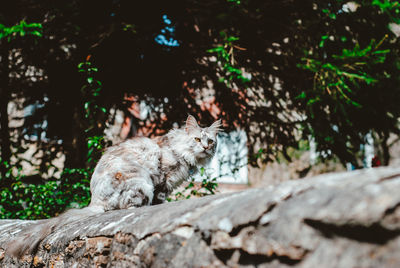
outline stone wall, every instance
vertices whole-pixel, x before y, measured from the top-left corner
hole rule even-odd
[[[288,181],[275,186],[244,191],[127,210],[110,211],[59,226],[41,242],[34,256],[26,255],[18,259],[5,255],[6,245],[19,232],[34,223],[30,221],[12,220],[0,220],[0,267],[7,267],[203,267],[373,267],[400,267],[400,168],[379,168],[345,173],[327,174],[302,180]]]

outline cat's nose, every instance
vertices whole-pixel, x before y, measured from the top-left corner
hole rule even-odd
[[[203,147],[206,151],[209,147],[210,146],[203,146]]]

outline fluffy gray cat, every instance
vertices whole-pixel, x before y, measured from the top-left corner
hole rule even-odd
[[[221,124],[220,119],[207,128],[201,128],[194,117],[189,115],[183,128],[170,130],[166,135],[154,138],[136,137],[109,148],[105,152],[99,161],[92,176],[90,185],[91,193],[91,203],[87,208],[70,210],[55,218],[39,221],[18,233],[14,240],[7,245],[7,253],[18,257],[24,254],[30,254],[36,249],[40,242],[58,226],[84,217],[110,210],[131,208],[155,204],[163,203],[168,195],[195,171],[198,165],[204,165],[210,161],[215,152],[217,141],[217,137]]]
[[[162,203],[169,194],[184,181],[197,166],[206,164],[214,154],[217,141],[216,137],[221,123],[217,121],[207,128],[199,127],[194,117],[189,115],[184,128],[172,130],[163,136],[152,139],[144,137],[137,137],[126,141],[118,145],[109,148],[101,158],[93,174],[90,185],[92,197],[90,206],[100,206],[106,211]]]

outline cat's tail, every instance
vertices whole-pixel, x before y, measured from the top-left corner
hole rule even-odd
[[[82,209],[73,209],[69,210],[57,217],[52,218],[44,220],[40,220],[31,225],[27,226],[25,229],[20,232],[7,243],[6,248],[6,254],[15,257],[19,258],[24,255],[31,254],[35,253],[38,248],[39,244],[49,235],[61,224],[63,225],[83,218],[104,212],[104,208],[95,206],[90,206]]]

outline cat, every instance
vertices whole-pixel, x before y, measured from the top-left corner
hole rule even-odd
[[[151,139],[146,137],[138,137],[125,141],[118,145],[110,147],[102,156],[95,169],[91,179],[91,202],[89,206],[98,206],[103,207],[105,211],[117,209],[121,209],[163,203],[166,197],[186,179],[195,170],[198,165],[204,165],[211,159],[215,152],[217,141],[217,134],[221,125],[219,120],[206,128],[200,128],[194,117],[189,114],[184,128],[172,130],[163,136]]]
[[[193,173],[197,171],[197,167],[206,165],[215,154],[217,143],[217,136],[221,126],[221,120],[217,120],[210,127],[201,128],[194,117],[189,115],[183,128],[170,130],[166,135],[153,138],[141,137],[132,138],[117,145],[109,147],[102,156],[96,166],[90,182],[91,200],[89,206],[83,209],[72,209],[57,217],[47,220],[38,221],[17,234],[16,238],[7,245],[6,252],[13,256],[19,257],[25,254],[32,254],[43,239],[52,232],[60,223],[64,224],[88,216],[111,210],[126,209],[163,203],[171,192],[176,188]]]

